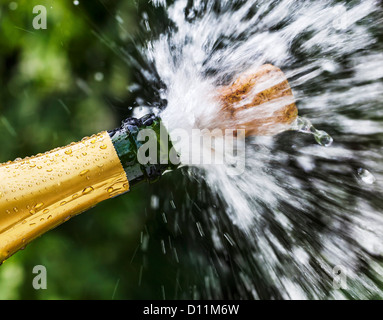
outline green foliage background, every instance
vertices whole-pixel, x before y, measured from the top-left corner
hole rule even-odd
[[[1,1],[0,12],[1,29],[0,47],[0,162],[39,153],[79,140],[84,136],[117,127],[122,119],[130,114],[128,107],[134,101],[128,88],[132,81],[132,71],[115,49],[116,44],[123,39],[129,39],[136,34],[142,12],[147,4],[143,1],[114,0],[80,1],[77,6],[71,1],[31,0]],[[150,299],[179,298],[181,290],[180,264],[182,248],[177,256],[161,253],[161,239],[170,240],[170,236],[162,229],[164,224],[159,213],[148,209],[154,189],[167,185],[170,190],[174,179],[161,182],[159,186],[143,185],[125,196],[107,201],[44,235],[10,258],[0,268],[0,299]],[[48,290],[33,290],[32,285],[32,270],[35,265],[44,265],[47,269]],[[47,30],[35,30],[31,24],[35,15],[31,12],[36,5],[44,5],[47,9]],[[183,270],[181,274],[186,275],[183,290],[189,297],[193,297],[193,275]],[[150,240],[153,245],[142,249],[142,241]],[[165,233],[156,240],[156,233]]]

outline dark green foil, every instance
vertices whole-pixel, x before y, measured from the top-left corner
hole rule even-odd
[[[154,182],[158,180],[166,170],[175,170],[178,166],[170,162],[169,153],[165,154],[161,154],[163,150],[160,145],[167,142],[168,146],[164,150],[172,150],[172,144],[160,118],[153,115],[148,115],[140,119],[128,118],[123,122],[121,127],[108,132],[128,179],[131,187],[143,181]],[[149,161],[149,163],[145,165],[139,163],[137,155],[139,148],[146,142],[142,141],[138,141],[137,136],[139,131],[144,129],[150,129],[154,131],[157,137],[157,161]],[[166,139],[161,140],[160,133],[162,129],[166,134]],[[161,156],[163,159],[165,155],[167,162],[166,164],[160,163]]]

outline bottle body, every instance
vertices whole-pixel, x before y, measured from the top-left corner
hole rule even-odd
[[[132,118],[120,128],[109,132],[105,131],[91,137],[84,138],[79,142],[32,157],[13,161],[0,165],[0,263],[39,236],[75,216],[87,210],[102,201],[126,193],[131,186],[143,181],[149,181],[157,179],[167,167],[155,165],[142,165],[137,161],[138,143],[136,135],[139,130],[149,127],[155,130],[159,129],[160,119],[152,117],[146,117],[144,121]]]
[[[66,221],[71,217],[80,213],[92,207],[102,201],[128,191],[129,183],[107,131],[62,148],[37,156],[0,165],[0,175],[1,179],[0,188],[0,261],[2,261],[40,235]]]

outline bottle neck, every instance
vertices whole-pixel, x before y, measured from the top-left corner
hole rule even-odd
[[[170,160],[169,151],[172,147],[167,131],[160,118],[154,115],[148,115],[138,119],[133,117],[124,120],[121,127],[108,132],[115,149],[127,176],[130,186],[134,186],[143,181],[154,182],[158,180],[165,171],[174,170],[178,167],[179,160],[175,164]],[[150,154],[147,157],[145,152]]]

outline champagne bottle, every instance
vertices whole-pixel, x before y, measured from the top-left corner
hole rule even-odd
[[[72,217],[87,210],[102,201],[128,192],[131,188],[143,181],[154,182],[167,170],[177,169],[177,165],[169,161],[144,164],[139,163],[137,155],[143,142],[137,139],[138,132],[144,129],[151,130],[159,137],[160,131],[164,129],[160,118],[153,115],[149,115],[140,119],[130,118],[124,121],[121,127],[111,131],[105,131],[90,137],[86,137],[79,142],[38,155],[5,163],[0,166],[0,263],[40,235],[68,220]],[[158,153],[161,152],[160,139],[157,139]]]
[[[177,169],[179,161],[172,151],[172,144],[161,119],[153,114],[139,119],[131,118],[124,121],[121,127],[111,131],[105,131],[91,137],[87,137],[76,143],[25,159],[18,159],[0,165],[0,263],[42,234],[103,201],[125,193],[140,182],[153,182],[159,179],[165,171]],[[274,135],[288,129],[297,118],[298,113],[292,92],[286,77],[280,69],[271,65],[263,65],[254,73],[245,73],[229,86],[217,89],[217,100],[222,107],[209,122],[203,117],[196,119],[199,128],[218,129],[228,129],[245,128],[246,136],[255,135]],[[155,136],[156,150],[154,159],[147,161],[139,161],[141,148],[143,143],[139,135],[142,130],[150,130]]]

